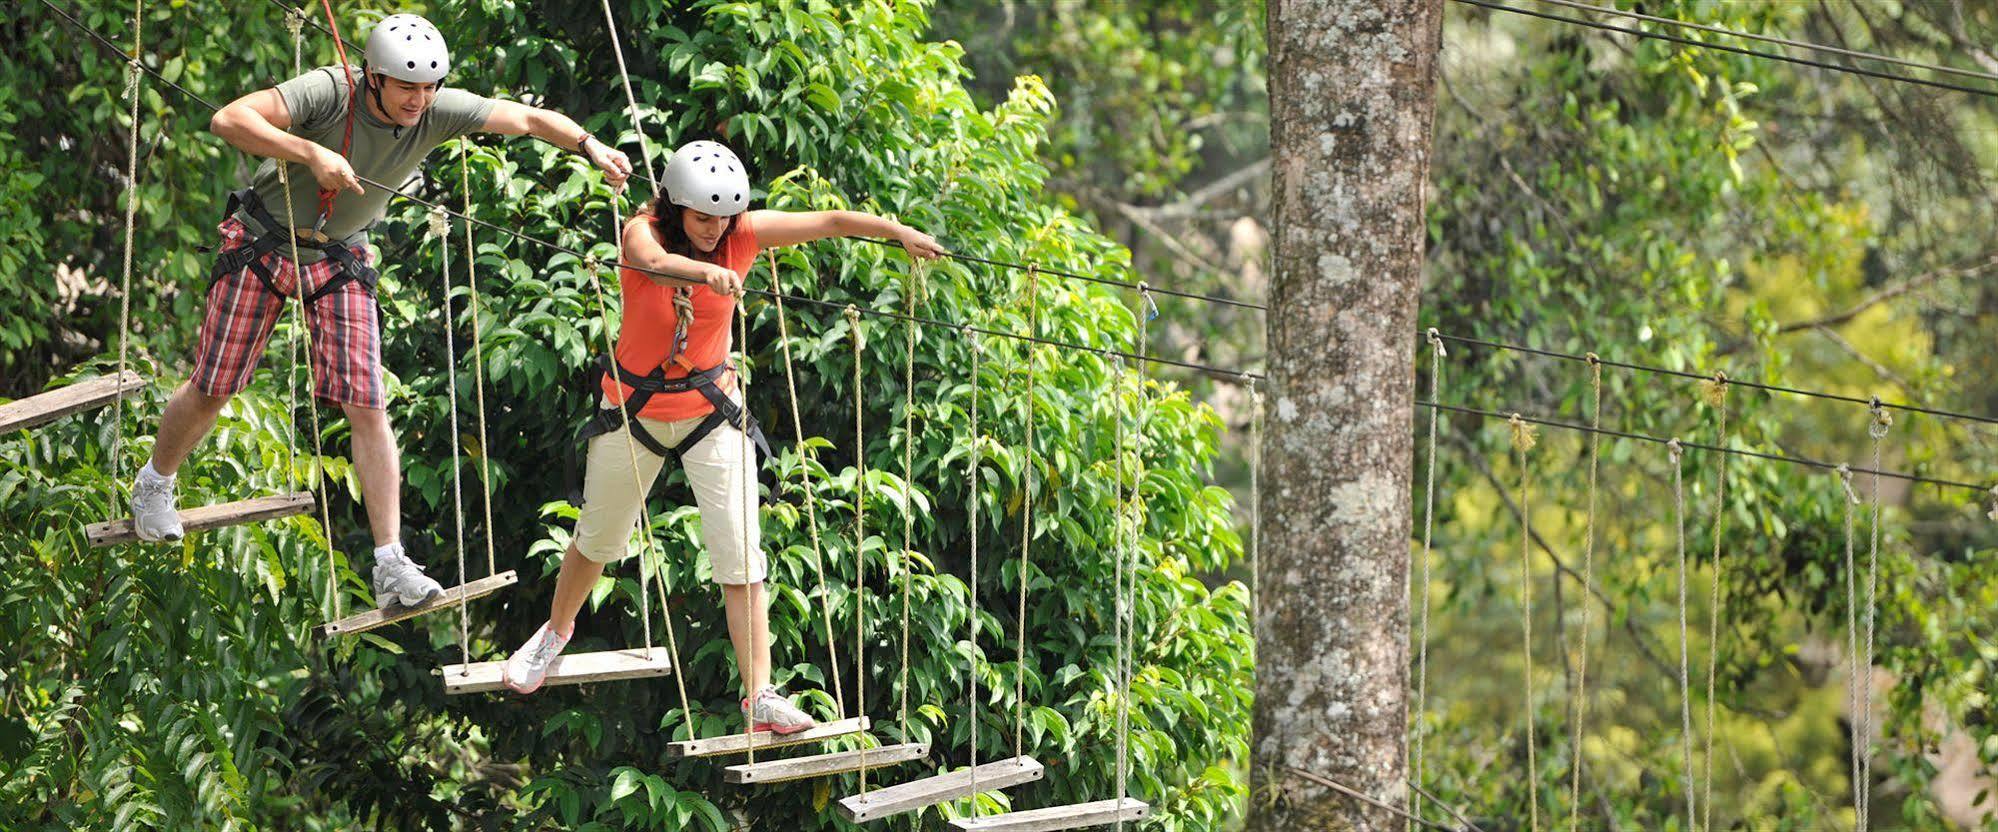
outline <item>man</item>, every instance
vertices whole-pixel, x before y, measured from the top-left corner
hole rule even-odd
[[[399,453],[387,415],[380,363],[380,338],[368,228],[384,217],[389,192],[361,186],[360,177],[391,185],[406,181],[435,146],[468,132],[527,135],[583,153],[619,188],[632,171],[626,155],[594,139],[572,120],[554,112],[441,87],[450,65],[442,33],[421,16],[397,13],[380,21],[367,38],[362,67],[325,67],[235,100],[214,115],[210,130],[245,152],[265,157],[249,189],[231,195],[191,378],[174,393],[163,414],[151,461],[137,474],[131,505],[136,533],[143,541],[176,540],[184,534],[174,500],[175,475],[195,445],[209,432],[229,398],[246,387],[287,298],[305,298],[315,396],[341,406],[351,425],[353,459],[375,543],[373,590],[380,606],[419,604],[442,594],[442,588],[405,554],[399,538]],[[277,172],[278,164],[288,164],[289,202]]]

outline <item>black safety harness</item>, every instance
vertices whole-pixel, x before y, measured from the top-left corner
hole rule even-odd
[[[585,446],[591,439],[623,429],[627,419],[635,421],[654,395],[696,391],[712,405],[712,411],[674,447],[668,448],[643,428],[630,431],[634,438],[651,453],[661,456],[682,456],[724,423],[747,434],[766,459],[771,455],[770,446],[757,420],[723,391],[717,381],[734,368],[726,361],[709,368],[697,368],[684,356],[688,330],[693,315],[691,289],[676,288],[673,301],[677,320],[674,341],[666,361],[642,375],[617,364],[613,356],[600,354],[586,377],[586,388],[592,397],[599,395],[603,379],[612,377],[633,391],[621,407],[597,408],[578,434],[578,443]],[[666,374],[668,367],[679,367],[685,374],[670,378]]]
[[[225,218],[235,215],[240,208],[259,228],[248,243],[218,255],[211,273],[211,282],[246,268],[252,271],[267,290],[280,297],[289,297],[276,286],[273,275],[263,261],[266,255],[291,245],[318,250],[335,263],[336,267],[331,277],[304,299],[308,305],[352,282],[361,282],[372,298],[379,275],[341,241],[332,239],[317,230],[292,228],[275,220],[253,188],[247,188],[230,194],[224,214]]]

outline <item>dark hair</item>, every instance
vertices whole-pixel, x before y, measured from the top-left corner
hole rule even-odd
[[[719,256],[728,243],[738,224],[739,216],[729,217],[729,221],[717,243],[713,252],[704,253],[695,248],[686,234],[683,218],[686,207],[671,203],[661,195],[648,202],[643,212],[651,215],[654,226],[663,240],[666,251],[699,260],[706,260]]]

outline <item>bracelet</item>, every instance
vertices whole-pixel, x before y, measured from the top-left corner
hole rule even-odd
[[[576,142],[577,151],[580,153],[585,152],[585,145],[594,138],[591,133],[585,132]]]

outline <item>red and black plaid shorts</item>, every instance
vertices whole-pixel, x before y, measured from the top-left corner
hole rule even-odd
[[[314,396],[335,403],[375,409],[385,408],[386,400],[380,365],[381,345],[377,307],[368,289],[358,281],[350,281],[307,305]],[[197,389],[210,396],[228,397],[246,388],[285,305],[248,267],[234,273],[221,275],[210,286],[191,380]],[[280,248],[260,260],[278,290],[293,298],[298,292],[299,268],[285,256],[289,249]],[[250,237],[242,222],[230,217],[219,226],[222,254],[250,243]],[[330,279],[338,266],[329,258],[303,267],[308,296]],[[365,264],[373,265],[373,255],[363,246],[352,249]]]

